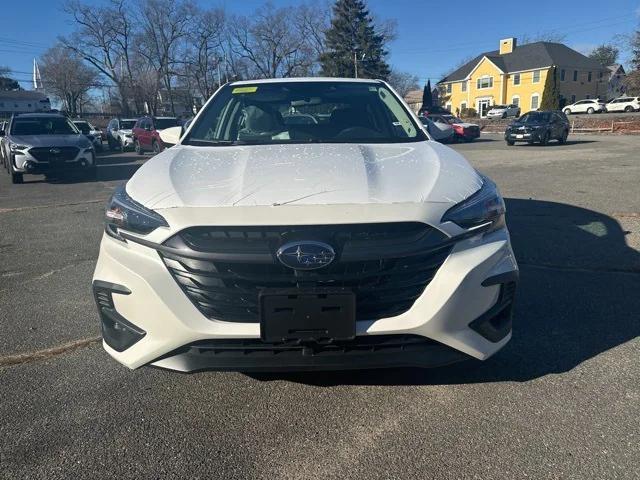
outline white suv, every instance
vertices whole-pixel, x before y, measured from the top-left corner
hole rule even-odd
[[[640,111],[640,97],[619,97],[607,103],[607,112],[628,112]]]
[[[459,153],[430,139],[417,117],[385,82],[372,80],[309,78],[233,82],[216,91],[181,138],[181,126],[163,130],[162,141],[175,145],[152,158],[114,195],[107,206],[105,231],[93,280],[105,348],[116,360],[131,368],[150,365],[183,371],[209,369],[226,370],[343,369],[400,366],[437,366],[467,358],[486,359],[505,345],[511,337],[512,306],[519,273],[505,224],[505,205],[495,184],[472,168]]]
[[[606,104],[602,101],[597,99],[586,99],[573,103],[575,104],[568,105],[563,108],[563,112],[567,115],[579,113],[585,113],[589,114],[598,113],[603,113],[607,112],[607,108]]]
[[[109,148],[111,150],[118,148],[124,151],[128,149],[133,149],[134,145],[134,140],[132,130],[138,119],[124,119],[114,118],[108,123],[106,136]]]

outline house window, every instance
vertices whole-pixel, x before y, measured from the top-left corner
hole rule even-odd
[[[539,96],[536,92],[536,94],[533,94],[531,98],[531,110],[537,110],[539,107]]]
[[[590,95],[586,95],[586,99],[590,99]]]
[[[603,72],[601,72],[603,71],[599,72],[599,79],[602,80],[603,78]]]
[[[512,99],[512,104],[516,106],[519,106],[520,104],[520,97],[518,96],[513,96]]]
[[[540,70],[537,70],[533,72],[533,78],[532,82],[535,83],[539,83],[540,81]]]
[[[577,82],[578,78],[578,71],[576,70],[574,70],[573,75],[573,81],[576,82]]]
[[[565,69],[561,69],[560,76],[561,81],[565,81],[566,72]]]
[[[467,90],[467,82],[465,81],[464,80],[461,84],[461,90],[462,92],[466,92]]]
[[[591,82],[592,80],[592,72],[588,72],[588,82]]]
[[[491,77],[485,76],[487,77],[482,77],[477,79],[477,89],[485,89],[492,88],[493,86],[493,77]]]
[[[467,104],[466,102],[462,102],[460,105],[460,108],[461,112],[467,109]]]
[[[520,74],[518,73],[513,75],[513,84],[516,85],[520,85]]]
[[[572,104],[576,102],[576,95],[572,95],[571,98],[571,102]]]
[[[446,92],[448,93],[452,93],[452,84],[447,84],[446,88]]]

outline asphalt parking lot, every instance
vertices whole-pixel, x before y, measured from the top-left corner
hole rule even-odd
[[[507,200],[508,220],[521,271],[513,338],[508,346],[485,363],[472,362],[435,370],[401,370],[250,376],[238,373],[202,373],[186,375],[148,368],[130,371],[111,360],[97,341],[100,327],[89,286],[100,240],[103,205],[115,186],[129,178],[146,157],[118,153],[101,156],[97,180],[25,178],[25,185],[11,185],[7,174],[0,172],[0,478],[310,478],[371,479],[640,478],[640,146],[640,136],[573,136],[567,145],[507,147],[498,135],[486,135],[478,142],[453,146],[497,182]]]

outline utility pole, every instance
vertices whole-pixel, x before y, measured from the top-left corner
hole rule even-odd
[[[354,50],[353,55],[354,53],[354,75],[356,79],[358,78],[358,74],[357,57],[357,50]]]

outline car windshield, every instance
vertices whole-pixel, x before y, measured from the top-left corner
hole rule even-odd
[[[91,129],[90,125],[86,122],[73,122],[76,127],[84,134],[89,134],[91,130]]]
[[[154,125],[156,130],[160,130],[168,128],[177,126],[178,124],[177,119],[175,118],[156,118],[154,121]]]
[[[136,122],[135,120],[123,120],[121,121],[120,122],[120,129],[132,129],[134,126]]]
[[[183,143],[193,145],[220,145],[249,144],[256,145],[298,143],[395,143],[427,140],[426,136],[410,116],[405,108],[382,83],[344,82],[279,82],[237,86],[229,85],[222,89],[195,122]]]
[[[551,118],[551,114],[548,112],[529,112],[522,116],[519,121],[522,123],[542,123],[549,122]]]
[[[12,135],[60,135],[79,134],[78,130],[70,120],[64,117],[31,117],[15,118],[12,123],[11,132]]]

